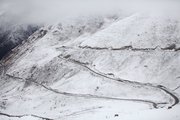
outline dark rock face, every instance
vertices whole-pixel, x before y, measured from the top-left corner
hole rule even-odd
[[[1,59],[12,49],[18,45],[22,43],[22,41],[27,40],[27,38],[35,32],[39,27],[35,25],[23,25],[15,26],[11,26],[3,27],[6,25],[1,25],[0,28],[0,59]]]

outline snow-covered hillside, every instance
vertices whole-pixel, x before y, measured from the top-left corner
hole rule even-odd
[[[4,13],[5,14],[1,13],[0,14],[0,59],[5,56],[8,52],[16,46],[23,42],[24,41],[38,29],[38,25],[33,24],[21,23],[18,22],[14,20],[9,19],[9,16]]]
[[[179,50],[180,44],[180,20],[162,15],[158,15],[141,13],[134,14],[125,16],[120,14],[104,16],[87,16],[75,18],[52,25],[48,25],[37,30],[34,34],[30,36],[26,42],[12,50],[11,54],[1,60],[0,73],[1,73],[0,88],[0,119],[5,120],[85,120],[83,119],[92,120],[160,120],[180,120],[180,109],[179,101],[180,93],[180,54]]]

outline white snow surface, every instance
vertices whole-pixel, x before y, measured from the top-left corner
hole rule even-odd
[[[43,118],[57,120],[139,120],[180,120],[180,104],[172,105],[177,102],[175,98],[164,90],[167,90],[178,98],[180,97],[179,91],[180,79],[180,53],[178,49],[180,42],[180,21],[177,19],[172,19],[165,16],[160,16],[149,14],[137,13],[132,15],[123,17],[119,15],[91,17],[82,17],[63,22],[53,25],[49,25],[42,28],[36,32],[24,43],[14,49],[10,55],[2,60],[1,68],[0,87],[0,113],[5,113],[12,116],[0,115],[0,120],[42,120]],[[175,43],[175,48],[169,49],[162,49],[170,46]],[[129,48],[122,48],[126,46],[132,46]],[[158,85],[166,87],[161,89]]]
[[[119,48],[130,45],[136,48],[154,48],[158,46],[163,48],[169,45],[170,44],[175,44],[179,46],[180,42],[180,20],[178,19],[171,19],[167,16],[158,15],[154,14],[145,14],[145,12],[142,16],[142,14],[136,14],[126,18],[122,20],[120,20],[114,23],[110,26],[103,30],[98,32],[84,41],[81,45],[81,46],[102,47],[106,47]]]

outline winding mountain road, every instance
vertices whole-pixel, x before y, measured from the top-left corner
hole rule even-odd
[[[164,86],[160,85],[154,85],[150,83],[142,83],[134,81],[126,80],[124,79],[111,77],[106,75],[107,74],[101,73],[100,73],[96,71],[85,65],[85,63],[83,63],[77,60],[68,58],[62,56],[58,56],[60,59],[65,60],[78,65],[84,68],[85,68],[91,72],[99,76],[110,79],[115,81],[122,82],[128,84],[145,86],[149,86],[160,90],[164,92],[170,96],[173,100],[172,104],[171,102],[170,105],[169,104],[168,109],[172,109],[171,108],[179,103],[179,99],[174,93],[169,90]],[[157,108],[157,104],[158,106],[157,102],[156,105],[154,102],[152,103],[152,101],[149,101],[149,102],[153,104],[154,107],[155,108]]]

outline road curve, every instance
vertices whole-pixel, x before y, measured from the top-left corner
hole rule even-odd
[[[116,81],[125,83],[130,84],[135,84],[140,85],[153,87],[159,89],[163,91],[167,94],[173,99],[173,103],[170,104],[170,106],[168,106],[168,109],[170,109],[179,103],[179,98],[164,86],[160,85],[154,85],[150,83],[142,83],[134,81],[127,80],[119,78],[110,77],[103,73],[100,73],[94,70],[87,66],[83,63],[77,60],[63,57],[64,56],[58,56],[58,58],[62,59],[67,61],[78,65],[85,68],[91,72],[102,77],[110,79]]]

